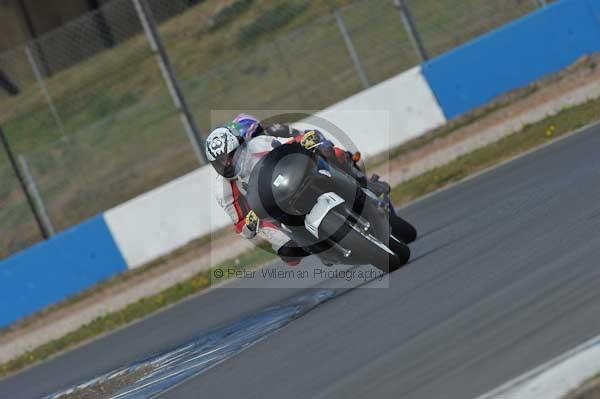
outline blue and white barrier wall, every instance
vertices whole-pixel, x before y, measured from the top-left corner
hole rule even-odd
[[[436,97],[447,119],[452,119],[485,104],[500,95],[529,84],[549,74],[555,73],[573,63],[582,56],[600,51],[600,0],[562,0],[482,36],[424,64],[423,73]]]
[[[322,118],[334,124],[345,133],[366,157],[373,156],[393,148],[434,128],[446,123],[446,118],[426,80],[422,74],[420,65],[389,79],[316,113],[315,116]],[[300,128],[311,126],[301,122],[295,125]]]
[[[450,120],[485,104],[499,95],[527,85],[540,78],[568,66],[582,56],[600,51],[600,0],[562,0],[487,34],[424,64],[405,72],[317,113],[342,128],[365,155],[374,155],[420,135]],[[0,261],[0,328],[67,298],[123,271],[140,266],[230,223],[226,214],[218,208],[210,189],[214,177],[211,167],[204,167],[121,205],[10,258]],[[379,112],[386,117],[372,118],[373,112]]]
[[[212,194],[211,184],[215,179],[212,167],[202,167],[197,170],[106,212],[104,217],[129,267],[134,268],[167,254],[193,240],[231,224],[230,218],[218,206]],[[444,116],[420,71],[419,66],[323,110],[316,115],[332,121],[350,136],[355,144],[366,154],[376,154],[412,138],[446,122]],[[372,118],[374,108],[389,118]],[[394,128],[395,134],[391,143],[388,131],[390,122]]]
[[[0,261],[0,327],[6,326],[20,319],[36,312],[50,305],[61,301],[90,287],[103,280],[127,270],[127,266],[105,222],[104,217],[99,215],[57,235],[52,239],[35,245],[27,250],[7,259]]]
[[[195,171],[174,180],[165,185],[144,194],[106,212],[105,217],[111,232],[129,268],[139,267],[161,256],[165,255],[197,238],[204,236],[231,223],[229,218],[212,197],[211,183],[215,178],[212,167],[202,167]]]

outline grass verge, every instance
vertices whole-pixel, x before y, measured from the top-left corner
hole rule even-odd
[[[568,109],[537,123],[525,126],[522,130],[494,143],[459,158],[443,166],[394,187],[391,195],[395,205],[402,205],[421,196],[459,181],[466,177],[498,163],[564,135],[599,119],[600,111],[600,98]],[[133,322],[208,288],[211,284],[211,274],[227,265],[233,265],[238,268],[257,267],[274,258],[272,254],[260,250],[253,250],[244,254],[235,261],[228,261],[199,274],[160,293],[134,303],[119,311],[103,316],[63,337],[45,344],[6,363],[0,365],[0,377],[13,373],[35,363],[46,359],[58,353]]]
[[[393,188],[392,193],[392,199],[395,204],[404,204],[431,192],[459,181],[475,173],[529,150],[537,147],[595,121],[600,119],[600,99],[595,99],[574,107],[566,109],[555,115],[533,124],[527,125],[521,130],[498,141],[459,158],[443,166],[439,167],[407,181]]]

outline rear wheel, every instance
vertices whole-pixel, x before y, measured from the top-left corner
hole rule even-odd
[[[390,239],[390,242],[394,241],[393,248],[387,246],[369,233],[354,225],[344,216],[334,210],[327,214],[320,224],[319,231],[320,237],[328,237],[342,248],[350,251],[348,259],[357,264],[371,264],[386,273],[393,272],[405,264],[408,260],[410,256],[410,251],[406,246],[397,240]]]

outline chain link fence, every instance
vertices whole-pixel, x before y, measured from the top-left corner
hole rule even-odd
[[[414,44],[420,43],[430,58],[542,6],[540,0],[416,0],[318,0],[112,0],[99,9],[18,48],[0,54],[0,71],[19,87],[19,94],[12,97],[0,90],[0,122],[16,155],[35,185],[54,230],[59,231],[198,167],[201,161],[190,144],[189,125],[173,92],[178,87],[191,113],[195,134],[202,136],[212,127],[210,117],[210,109],[321,109],[419,64],[423,58]],[[24,248],[41,239],[24,196],[4,156],[0,155],[0,226],[0,258]],[[155,22],[159,41],[176,76],[169,76],[140,17],[136,3],[144,2],[150,23]]]

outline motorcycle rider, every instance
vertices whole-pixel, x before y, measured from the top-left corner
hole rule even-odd
[[[237,117],[238,121],[216,129],[209,135],[206,141],[206,155],[218,175],[216,198],[219,204],[231,218],[237,233],[248,239],[252,240],[257,236],[269,242],[275,252],[286,262],[291,265],[299,264],[300,259],[310,255],[286,235],[281,229],[267,221],[260,220],[254,211],[248,207],[246,198],[247,192],[247,183],[253,168],[259,160],[275,147],[287,142],[295,141],[310,149],[323,143],[323,152],[328,153],[328,144],[320,133],[314,130],[308,131],[301,135],[286,138],[285,128],[279,127],[282,137],[268,136],[261,132],[262,128],[258,123],[256,127],[247,117],[242,124]],[[333,163],[346,162],[347,153],[332,146],[334,156],[340,156],[339,160],[330,159]],[[251,140],[243,138],[251,136]]]
[[[284,143],[295,141],[310,150],[317,148],[328,161],[356,178],[362,186],[367,186],[378,195],[387,195],[390,189],[387,183],[377,181],[367,182],[365,175],[354,164],[352,154],[336,147],[319,132],[315,130],[309,130],[301,134],[284,125],[277,126],[275,132],[279,137],[268,135],[269,129],[264,129],[257,119],[241,113],[232,123],[214,130],[206,139],[206,155],[218,175],[216,196],[219,204],[231,218],[237,233],[248,239],[262,238],[270,243],[274,251],[286,262],[291,265],[299,264],[300,259],[311,255],[295,243],[277,226],[267,221],[261,220],[249,206],[246,199],[249,176],[256,163],[274,148]],[[395,221],[406,223],[396,216],[392,206],[391,211],[392,229]]]

